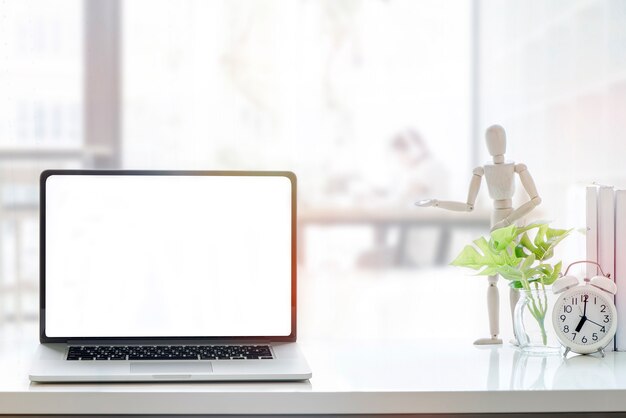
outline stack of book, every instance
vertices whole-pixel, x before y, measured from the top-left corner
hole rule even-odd
[[[586,247],[587,261],[597,261],[600,265],[603,273],[610,276],[616,282],[618,290],[615,298],[615,302],[618,314],[617,322],[618,326],[613,348],[618,351],[626,351],[626,190],[616,190],[611,186],[587,186],[586,195]],[[586,275],[587,279],[602,273],[594,264],[588,264]]]

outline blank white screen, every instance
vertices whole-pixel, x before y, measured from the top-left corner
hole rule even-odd
[[[291,333],[291,183],[287,177],[273,176],[57,175],[53,175],[46,180],[45,271],[46,335],[50,337],[219,336],[285,336]]]

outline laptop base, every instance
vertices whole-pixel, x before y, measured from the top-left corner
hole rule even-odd
[[[151,360],[135,361],[131,360],[117,361],[76,361],[66,360],[67,344],[41,344],[38,348],[33,366],[29,374],[31,382],[131,382],[154,381],[286,381],[305,380],[311,378],[311,371],[305,359],[296,343],[275,343],[270,344],[275,355],[275,359],[241,360]]]

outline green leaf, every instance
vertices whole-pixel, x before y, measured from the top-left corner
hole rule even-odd
[[[483,252],[484,256],[492,260],[493,260],[493,257],[496,253],[484,237],[481,237],[477,239],[472,242]]]
[[[521,258],[523,258],[528,257],[529,253],[528,255],[524,250],[524,247],[521,245],[517,245],[515,248],[515,253],[516,257]]]
[[[534,245],[529,236],[528,233],[524,233],[521,238],[520,240],[520,244],[522,247],[535,255],[536,259],[541,259],[541,258],[544,254],[544,252],[539,248]]]
[[[490,232],[489,241],[483,236],[473,241],[472,245],[466,246],[451,264],[457,266],[466,267],[480,271],[476,274],[485,276],[499,274],[504,278],[510,281],[510,286],[517,289],[530,289],[530,285],[550,285],[559,277],[562,267],[562,261],[553,265],[545,261],[554,256],[554,248],[570,234],[572,230],[550,228],[547,222],[536,222],[524,227],[517,227],[513,225]]]
[[[535,262],[535,256],[534,254],[530,254],[529,256],[525,258],[521,266],[520,267],[521,270],[525,270],[531,267],[534,262]]]
[[[562,261],[559,261],[554,267],[551,273],[552,274],[547,275],[544,284],[549,285],[550,285],[556,281],[559,277],[562,267]]]
[[[522,280],[523,274],[522,276],[522,272],[518,269],[512,266],[507,265],[503,265],[496,268],[497,272],[504,278],[508,280],[513,280],[517,281]]]
[[[484,264],[481,260],[482,256],[474,247],[470,245],[466,245],[461,252],[450,264],[454,266],[466,267],[474,269],[478,269],[483,268]]]
[[[549,229],[546,232],[546,238],[542,245],[544,252],[543,256],[537,259],[546,260],[550,258],[554,255],[554,248],[570,234],[574,229],[565,230]]]
[[[496,267],[487,267],[478,273],[477,274],[477,275],[486,276],[491,276],[497,274],[498,272]]]
[[[484,237],[480,237],[473,242],[474,246],[465,246],[459,255],[452,261],[451,265],[470,268],[476,270],[487,268],[493,269],[487,271],[487,275],[495,274],[493,268],[507,265],[515,266],[519,263],[519,259],[515,255],[509,254],[506,250],[500,251],[496,250],[488,243]],[[483,275],[483,271],[479,274]]]
[[[549,239],[557,238],[566,235],[568,235],[573,229],[568,230],[562,229],[556,229],[548,228],[546,232],[546,237]]]
[[[492,246],[496,251],[501,251],[507,248],[513,241],[517,235],[517,229],[514,224],[509,226],[497,229],[491,232],[491,240]]]
[[[547,221],[537,221],[522,227],[518,227],[518,235],[520,235],[526,232],[540,227],[543,225],[549,224],[549,222]]]
[[[538,228],[538,229],[535,236],[534,242],[535,246],[541,248],[544,243],[545,245],[545,237],[548,229],[548,225],[546,224],[541,224]]]

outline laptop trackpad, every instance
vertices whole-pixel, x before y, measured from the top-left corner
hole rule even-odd
[[[171,374],[194,373],[213,373],[212,362],[194,363],[181,362],[179,363],[154,363],[132,362],[130,364],[130,373],[153,374]]]

